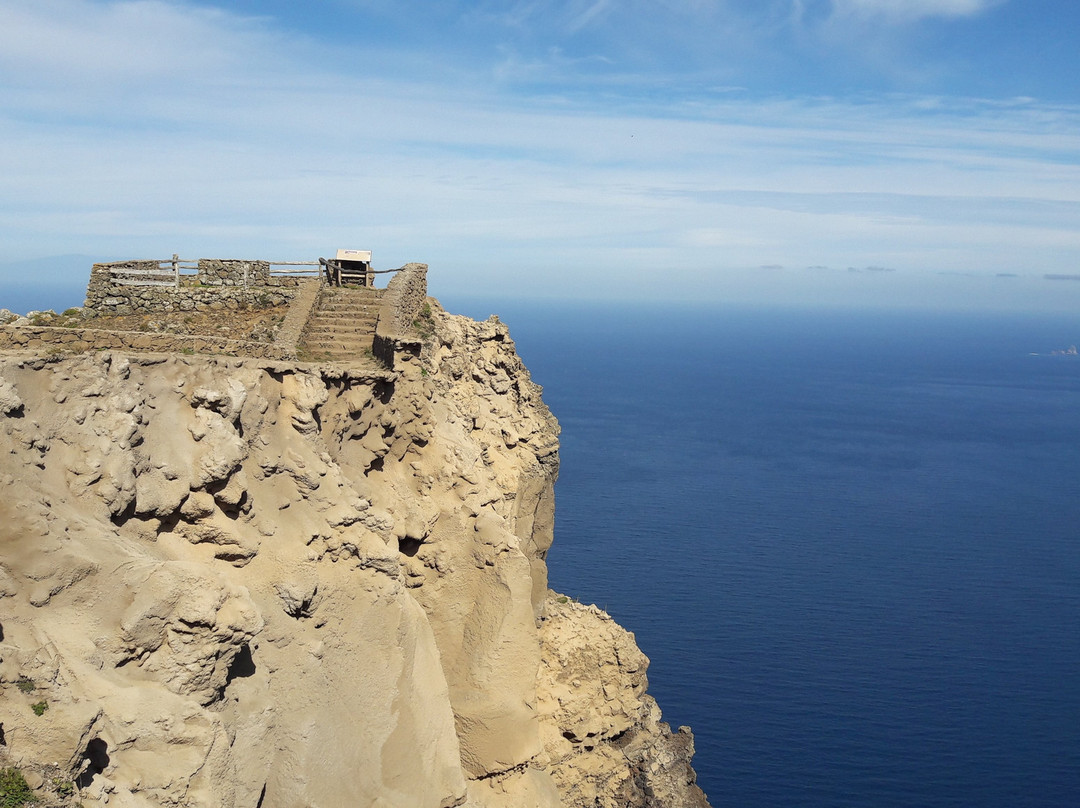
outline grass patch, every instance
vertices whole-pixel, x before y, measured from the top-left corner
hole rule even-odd
[[[425,302],[417,317],[412,324],[414,328],[423,340],[429,340],[434,334],[435,327],[432,309],[429,303]]]
[[[0,808],[19,808],[32,802],[34,796],[21,771],[16,768],[2,768],[0,772]]]

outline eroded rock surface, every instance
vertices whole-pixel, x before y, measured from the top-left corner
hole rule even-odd
[[[552,539],[558,430],[501,323],[448,316],[433,303],[419,327],[425,349],[395,373],[253,360],[104,352],[61,358],[12,353],[0,356],[0,761],[28,771],[43,800],[59,805],[275,807],[312,806],[705,806],[689,766],[693,738],[668,732],[645,688],[645,660],[628,635],[601,613],[548,594],[545,556]]]

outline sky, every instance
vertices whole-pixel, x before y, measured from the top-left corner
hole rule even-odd
[[[155,0],[0,0],[0,301],[29,285],[78,297],[94,260],[219,257],[312,260],[342,247],[373,250],[376,269],[423,260],[436,295],[933,306],[1071,310],[1080,305],[1080,281],[1045,278],[1080,273],[1080,2],[1063,0],[376,0],[190,2]]]

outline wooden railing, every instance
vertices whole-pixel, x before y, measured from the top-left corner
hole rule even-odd
[[[403,268],[397,268],[385,270],[374,270],[369,268],[365,270],[358,270],[345,267],[333,260],[320,258],[318,264],[325,269],[324,282],[334,286],[340,286],[344,283],[348,283],[363,278],[359,285],[369,286],[373,284],[373,275],[394,273],[398,272]]]
[[[181,273],[194,274],[198,269],[198,260],[181,259],[175,253],[170,260],[139,260],[122,262],[108,268],[114,284],[124,286],[178,287]],[[138,268],[130,266],[136,264]]]
[[[179,287],[181,275],[196,275],[199,270],[199,261],[195,259],[182,259],[175,253],[170,259],[142,259],[119,262],[109,267],[109,272],[115,285],[131,286]],[[269,276],[274,277],[322,277],[320,261],[269,261]],[[245,271],[244,286],[249,285]]]
[[[271,261],[269,272],[271,276],[287,277],[306,276],[321,276],[321,266],[319,261],[307,262],[291,262],[285,261],[281,262]],[[281,267],[288,267],[288,269],[278,269]]]
[[[119,262],[108,266],[113,284],[126,286],[180,287],[181,276],[197,275],[200,261],[193,259],[182,259],[175,253],[170,259],[144,259]],[[317,261],[268,261],[270,277],[281,277],[318,278],[324,283],[339,286],[351,282],[369,285],[374,275],[398,272],[398,268],[386,270],[357,270],[343,266],[335,261],[321,258]],[[243,285],[249,285],[246,270]]]

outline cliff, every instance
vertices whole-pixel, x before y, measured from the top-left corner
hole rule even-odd
[[[431,300],[411,334],[420,351],[400,356],[396,368],[143,352],[6,351],[0,360],[0,768],[18,768],[43,805],[292,808],[296,806],[706,806],[689,763],[694,748],[688,729],[671,734],[645,690],[647,661],[629,635],[600,610],[548,591],[545,558],[552,536],[558,429],[501,323],[450,316]]]

